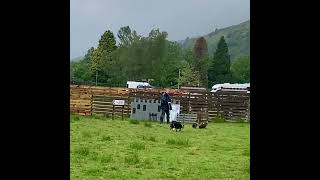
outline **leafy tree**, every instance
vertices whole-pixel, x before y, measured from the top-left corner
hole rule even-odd
[[[87,62],[90,62],[93,55],[95,49],[93,48],[95,47],[91,47],[87,52],[83,60]]]
[[[214,54],[213,60],[211,61],[209,65],[208,72],[209,87],[210,87],[215,84],[222,83],[230,82],[231,81],[230,62],[230,56],[228,50],[228,46],[224,38],[224,36],[222,36],[219,41],[217,48]]]
[[[89,69],[89,63],[88,63],[84,60],[79,60],[81,61],[71,62],[70,67],[70,79],[79,82],[89,82],[91,81],[91,77]]]
[[[180,75],[180,80],[178,77],[178,79],[180,86],[192,86],[194,87],[199,85],[199,83],[200,73],[193,68],[189,63],[184,63],[181,68]]]
[[[235,82],[242,83],[250,82],[250,57],[248,56],[244,56],[240,57],[235,61],[234,62],[231,66],[231,68],[232,76]]]
[[[112,52],[117,49],[115,38],[112,32],[108,30],[101,36],[101,37],[99,41],[97,49],[93,50],[90,66],[91,75],[92,77],[96,77],[96,72],[98,75],[98,81],[101,82],[105,83],[109,80],[107,79],[111,76],[108,73],[110,69],[110,61],[112,61],[111,55],[111,51]]]
[[[92,76],[90,70],[90,63],[94,52],[94,48],[92,46],[87,52],[87,53],[84,57],[84,58],[76,62],[71,62],[70,67],[70,78],[78,82],[88,83],[92,81]]]
[[[119,43],[119,47],[126,47],[130,45],[131,45],[134,40],[137,40],[141,38],[139,35],[137,35],[136,31],[131,31],[130,27],[128,26],[123,26],[125,27],[121,27],[120,30],[119,30],[117,35],[120,41]]]

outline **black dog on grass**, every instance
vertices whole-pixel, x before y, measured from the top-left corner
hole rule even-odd
[[[209,124],[206,122],[202,122],[198,125],[197,123],[193,123],[192,126],[194,128],[200,127],[198,128],[200,129],[204,128]]]
[[[178,128],[180,132],[183,127],[184,129],[184,124],[183,126],[180,122],[174,121],[172,121],[170,125],[170,130],[176,130],[177,132]]]

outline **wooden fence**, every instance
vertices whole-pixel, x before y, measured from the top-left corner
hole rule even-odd
[[[160,99],[160,93],[165,89],[155,89],[147,90],[139,89],[117,88],[100,87],[90,86],[84,86],[70,85],[70,110],[71,112],[83,115],[99,114],[100,115],[111,116],[114,111],[114,116],[120,116],[123,112],[128,118],[131,113],[131,109],[130,105],[132,100],[135,98],[139,98],[145,100],[156,99]],[[181,91],[174,89],[170,89],[168,93],[172,96],[173,103],[179,102],[181,107],[181,113],[188,114],[195,114],[200,111],[207,111],[209,120],[218,116],[221,116],[227,119],[249,119],[250,115],[250,95],[245,92],[220,92],[216,93],[206,92],[200,92],[192,93],[194,92]],[[117,107],[113,110],[112,101],[116,99],[119,100],[125,100],[125,107]]]
[[[91,115],[92,99],[92,94],[89,87],[79,87],[71,86],[70,89],[70,111],[77,114],[84,115]]]

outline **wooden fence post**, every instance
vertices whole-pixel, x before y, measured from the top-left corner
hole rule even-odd
[[[130,110],[130,96],[129,94],[127,101],[128,105],[127,103],[127,115],[129,119],[130,116],[130,112],[129,114]]]
[[[191,93],[189,91],[188,96],[188,111],[187,109],[188,115],[190,113],[191,105],[190,106]]]

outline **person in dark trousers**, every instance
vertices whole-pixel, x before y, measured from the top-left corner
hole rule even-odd
[[[163,92],[160,98],[160,102],[161,102],[160,106],[161,110],[160,123],[163,123],[164,115],[166,114],[167,125],[168,123],[169,125],[170,113],[171,107],[170,109],[171,103],[171,98],[167,92]]]

